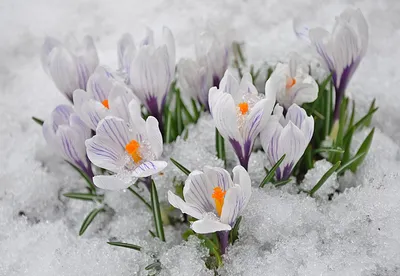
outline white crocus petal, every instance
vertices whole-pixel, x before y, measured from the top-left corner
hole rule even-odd
[[[214,200],[212,200],[211,196],[213,193],[213,189],[215,184],[211,183],[203,172],[195,170],[191,172],[185,182],[185,185],[183,191],[184,198],[187,203],[197,206],[204,210],[206,212],[213,212],[215,209],[215,204]]]
[[[290,92],[294,95],[292,102],[293,103],[297,103],[295,104],[301,105],[304,103],[308,103],[312,102],[316,100],[318,96],[318,85],[315,81],[311,76],[307,76],[303,81],[303,82],[299,84],[295,84],[293,88],[291,89],[294,91]]]
[[[308,116],[310,117],[306,117],[302,123],[301,127],[300,128],[303,133],[308,141],[310,141],[313,135],[314,131],[314,120],[312,116]]]
[[[89,159],[94,164],[99,167],[103,168],[116,173],[120,172],[120,168],[124,166],[125,162],[124,148],[119,145],[108,138],[103,136],[96,135],[85,142],[87,154]]]
[[[219,85],[219,90],[230,94],[233,98],[235,103],[239,103],[242,99],[242,94],[239,88],[240,87],[240,83],[239,82],[233,75],[229,70],[227,70],[224,75]]]
[[[122,35],[122,37],[118,40],[117,47],[118,59],[119,65],[119,69],[126,72],[129,72],[129,67],[136,53],[136,48],[133,39],[132,35],[128,33],[126,33]]]
[[[270,100],[266,99],[261,99],[263,100],[258,101],[255,105],[250,112],[250,114],[246,117],[244,127],[244,132],[247,135],[246,140],[250,141],[254,141],[256,137],[260,132],[266,126],[269,116],[274,108],[275,101]]]
[[[131,141],[127,123],[122,119],[115,117],[107,116],[107,117],[103,119],[100,121],[96,130],[96,135],[102,136],[109,137],[112,142],[118,145],[123,148]]]
[[[129,118],[129,122],[132,128],[136,129],[137,131],[141,133],[145,132],[145,121],[141,116],[141,106],[139,101],[135,99],[132,99],[129,103],[128,107],[130,116]]]
[[[277,146],[271,144],[271,143],[273,139],[275,135],[276,137],[276,131],[280,131],[282,128],[281,124],[279,122],[278,118],[274,116],[271,116],[265,128],[261,131],[260,136],[260,138],[261,144],[265,152],[267,152],[270,146]]]
[[[43,45],[41,51],[41,61],[44,71],[48,74],[50,74],[49,70],[50,60],[50,55],[53,49],[62,45],[60,41],[52,37],[46,37]]]
[[[227,224],[231,226],[233,226],[237,218],[240,213],[245,202],[244,201],[243,194],[240,186],[239,185],[235,185],[235,186],[229,189],[226,193],[224,200],[224,204],[222,208],[222,211],[220,219],[222,223]]]
[[[175,62],[176,64],[175,55],[176,57],[175,48],[175,40],[173,35],[170,29],[169,28],[164,26],[163,29],[163,36],[164,42],[167,48],[168,52],[169,60],[170,72],[175,72]]]
[[[204,210],[198,207],[199,206],[192,205],[187,203],[179,197],[170,191],[168,191],[168,200],[171,205],[176,208],[181,210],[183,214],[184,213],[187,214],[197,219],[201,219],[203,216]]]
[[[228,172],[225,170],[221,168],[215,167],[205,166],[203,170],[209,182],[213,184],[213,188],[218,187],[219,187],[224,191],[228,190],[230,188],[234,185],[230,176]]]
[[[146,121],[145,125],[146,129],[147,138],[150,144],[152,152],[154,153],[155,158],[159,158],[161,155],[163,151],[163,142],[162,135],[159,128],[159,124],[157,120],[157,119],[152,116],[149,116]]]
[[[242,139],[237,123],[237,118],[235,104],[232,96],[229,94],[217,89],[215,86],[210,89],[209,96],[210,111],[214,122],[221,135],[226,139],[233,139],[242,144]]]
[[[286,156],[280,167],[284,168],[286,164],[290,164],[292,162],[292,166],[297,163],[304,151],[307,144],[304,135],[298,127],[297,127],[290,121],[287,125],[282,131],[279,139],[278,158],[279,158],[286,154]]]
[[[233,182],[241,187],[241,191],[243,195],[244,202],[243,203],[243,208],[245,207],[250,199],[251,195],[251,181],[250,177],[248,173],[242,166],[239,165],[234,167],[232,171],[233,173]]]
[[[151,176],[160,172],[168,165],[168,163],[164,161],[146,161],[142,163],[139,166],[133,170],[131,175],[138,178]]]
[[[93,74],[89,77],[87,84],[87,88],[86,89],[88,93],[92,95],[94,99],[100,102],[101,102],[109,98],[109,94],[113,87],[116,81],[110,70],[103,66],[98,66],[95,70]]]
[[[50,55],[50,59],[49,72],[55,84],[59,90],[63,93],[70,99],[72,99],[72,95],[75,89],[79,88],[83,89],[87,88],[80,85],[77,70],[78,66],[76,60],[66,49],[62,48],[55,48]]]
[[[292,104],[294,105],[290,106],[285,117],[286,121],[290,121],[295,124],[298,128],[301,128],[301,126],[307,115],[306,111],[300,107],[296,104]]]
[[[110,113],[115,116],[124,119],[125,121],[129,121],[130,117],[129,103],[134,99],[137,101],[136,97],[130,89],[124,84],[119,82],[115,82],[108,96],[109,108]]]
[[[95,130],[100,120],[106,117],[108,113],[106,108],[100,103],[91,98],[89,93],[80,89],[74,91],[73,98],[75,105],[75,109],[77,113],[85,124],[91,129]]]
[[[106,176],[108,175],[99,175],[94,177],[93,176],[93,181],[94,185],[102,189],[109,190],[113,190],[113,191],[126,189],[127,188],[133,184],[136,180],[137,179],[133,179],[132,178],[130,182],[125,182],[114,175]]]
[[[95,46],[93,39],[91,36],[85,36],[83,40],[83,49],[82,53],[78,53],[78,57],[87,68],[89,72],[89,74],[95,70],[98,65],[99,61],[96,47]]]
[[[195,221],[191,226],[191,227],[196,233],[201,234],[205,234],[212,233],[220,231],[229,231],[232,229],[230,225],[223,223],[222,223],[216,218],[214,219],[210,217],[206,217],[202,219]]]
[[[155,45],[154,40],[154,34],[153,30],[147,27],[146,28],[146,32],[145,36],[140,43],[140,46],[153,46]]]

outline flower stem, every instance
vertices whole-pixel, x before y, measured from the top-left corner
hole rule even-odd
[[[151,180],[151,192],[150,190],[151,196],[151,201],[155,226],[156,230],[156,234],[159,239],[160,237],[160,240],[165,242],[165,239],[164,230],[159,201],[156,186],[153,180]]]
[[[224,254],[225,254],[227,246],[228,246],[229,240],[229,232],[231,231],[218,231],[217,234],[219,242],[220,247],[220,251],[221,255]]]

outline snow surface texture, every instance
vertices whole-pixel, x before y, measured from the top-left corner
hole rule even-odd
[[[330,178],[327,186],[319,191],[316,199],[295,193],[291,183],[280,189],[265,187],[262,191],[256,187],[264,175],[261,165],[265,158],[261,152],[253,154],[250,163],[250,172],[254,183],[253,196],[243,216],[239,241],[228,249],[220,275],[349,275],[382,276],[400,275],[400,122],[399,101],[400,74],[398,67],[400,56],[400,2],[396,0],[334,1],[260,1],[108,1],[104,0],[76,1],[41,1],[3,0],[0,4],[0,118],[0,155],[0,276],[27,275],[31,276],[70,275],[144,275],[148,273],[144,268],[158,258],[162,264],[161,275],[213,275],[206,268],[203,260],[207,253],[196,238],[180,243],[180,232],[170,226],[166,227],[167,245],[152,239],[147,230],[152,228],[151,216],[145,207],[128,192],[106,193],[107,212],[100,214],[82,237],[76,236],[82,220],[95,204],[62,198],[62,193],[83,188],[84,183],[61,159],[47,149],[39,127],[30,120],[31,115],[46,119],[55,105],[67,102],[41,69],[38,51],[46,34],[61,38],[70,32],[79,37],[88,33],[94,36],[102,64],[116,66],[116,43],[121,34],[130,31],[138,41],[143,35],[145,25],[159,30],[165,23],[175,34],[178,58],[193,55],[193,29],[201,23],[201,19],[222,20],[235,30],[236,38],[246,42],[246,53],[250,62],[276,61],[285,57],[289,51],[307,49],[293,36],[291,19],[300,14],[314,23],[330,26],[336,16],[349,4],[361,8],[370,26],[370,42],[368,52],[350,85],[348,91],[356,101],[360,112],[366,111],[371,100],[375,97],[380,108],[372,122],[377,128],[371,150],[363,165],[355,175],[348,173],[337,182]],[[190,130],[188,140],[166,148],[166,152],[191,169],[200,168],[205,164],[222,165],[214,156],[214,135],[212,122],[206,117]],[[183,174],[171,165],[156,181],[163,201],[173,178],[184,180]],[[111,247],[105,243],[109,240],[120,240],[146,247],[147,254],[127,249]],[[314,170],[309,172],[303,185],[309,188],[330,165],[320,161]],[[344,192],[327,201],[325,195],[337,187]],[[357,135],[354,151],[369,131],[365,130]]]

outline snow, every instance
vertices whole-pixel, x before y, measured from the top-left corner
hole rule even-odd
[[[250,63],[274,62],[284,58],[291,50],[304,51],[310,57],[311,51],[296,39],[292,31],[292,19],[299,15],[313,23],[330,27],[335,18],[348,4],[361,8],[370,26],[370,42],[367,54],[350,84],[348,91],[357,103],[359,115],[366,111],[372,98],[376,98],[379,109],[373,120],[376,130],[370,153],[356,174],[347,173],[337,181],[330,179],[330,184],[316,194],[316,199],[297,193],[291,184],[278,189],[267,186],[263,189],[257,188],[264,175],[262,166],[267,160],[260,151],[252,155],[249,167],[253,182],[253,196],[243,216],[238,242],[228,249],[220,275],[400,275],[400,114],[397,110],[400,101],[398,61],[400,57],[400,4],[397,0],[321,1],[314,0],[296,1],[210,1],[92,1],[39,1],[5,0],[0,3],[0,92],[1,96],[0,107],[0,168],[0,275],[147,275],[146,266],[154,262],[156,256],[161,262],[163,275],[211,275],[203,263],[206,252],[195,237],[181,243],[180,231],[170,225],[166,226],[167,245],[153,239],[148,232],[152,225],[152,217],[143,205],[127,191],[106,193],[107,212],[100,214],[82,237],[77,237],[81,222],[96,204],[65,199],[62,194],[68,191],[83,191],[84,183],[61,159],[47,149],[40,128],[29,117],[46,118],[57,104],[67,103],[43,71],[40,64],[39,50],[45,36],[50,35],[60,38],[70,33],[80,37],[86,34],[94,35],[101,63],[116,67],[116,42],[122,33],[131,32],[137,41],[141,38],[147,26],[159,31],[163,25],[169,26],[175,34],[178,58],[194,55],[193,30],[209,19],[215,22],[225,22],[235,33],[236,38],[246,42],[246,53]],[[166,147],[166,154],[174,158],[190,169],[201,169],[205,164],[220,166],[222,162],[214,157],[214,129],[209,117],[202,117],[197,125],[190,128],[188,140],[178,140],[175,145]],[[172,188],[172,179],[185,180],[184,175],[170,163],[164,175],[155,178],[161,200],[166,202],[166,191]],[[146,249],[144,253],[106,245],[107,240],[116,240],[140,245]],[[321,161],[306,177],[305,185],[310,185],[330,167]],[[368,133],[368,128],[358,133],[352,146],[354,151]],[[339,187],[344,193],[334,195],[331,201],[326,200],[327,190]],[[235,163],[234,155],[227,145],[230,167]],[[149,195],[139,186],[144,197]]]

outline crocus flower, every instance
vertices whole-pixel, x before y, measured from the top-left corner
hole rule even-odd
[[[173,35],[169,29],[164,27],[163,31],[164,39],[164,44],[156,48],[153,41],[154,41],[152,33],[149,34],[147,38],[142,43],[129,67],[129,82],[132,87],[134,92],[145,106],[150,114],[156,118],[160,123],[160,127],[162,127],[162,113],[165,103],[166,97],[175,73],[175,47]]]
[[[246,206],[251,196],[251,182],[248,172],[241,166],[236,166],[233,170],[233,181],[227,171],[221,168],[215,167],[205,166],[203,172],[196,170],[191,172],[185,182],[183,193],[184,200],[179,197],[170,191],[168,193],[168,200],[172,206],[197,219],[190,227],[197,233],[203,234],[217,232],[221,233],[225,237],[227,237],[227,231],[231,230],[239,216]],[[227,239],[225,244],[223,250],[227,245]]]
[[[140,105],[136,100],[132,100],[129,104],[130,116],[131,118],[129,123],[118,117],[108,116],[100,121],[96,129],[96,135],[86,141],[87,153],[90,160],[97,166],[105,169],[116,174],[110,175],[100,175],[93,178],[94,184],[100,188],[110,190],[119,190],[124,189],[132,185],[138,178],[150,176],[159,172],[164,169],[168,164],[164,161],[158,161],[163,151],[163,143],[157,120],[153,117],[149,116],[146,121],[141,117]]]
[[[212,86],[218,86],[223,76],[229,65],[229,61],[231,53],[231,43],[230,39],[221,37],[211,30],[207,29],[199,34],[196,38],[195,49],[198,62],[210,70],[212,79]]]
[[[118,81],[106,67],[99,66],[90,77],[87,84],[87,91],[79,89],[74,92],[73,96],[75,111],[86,124],[88,126],[93,130],[95,130],[100,120],[111,115],[121,118],[128,122],[130,117],[128,107],[129,102],[136,97],[133,93],[122,81]]]
[[[294,102],[298,105],[315,101],[318,95],[318,86],[316,82],[309,74],[309,67],[305,64],[297,53],[291,53],[289,61],[287,64],[279,63],[273,73],[273,75],[279,75],[281,80],[281,84],[278,91],[276,96],[277,102],[283,106],[287,110]]]
[[[313,45],[332,75],[332,78],[336,93],[334,116],[335,120],[338,120],[340,113],[340,105],[349,81],[358,67],[367,50],[368,42],[368,25],[363,15],[359,9],[346,9],[340,16],[336,18],[336,23],[331,34],[323,28],[314,28],[310,29],[306,27],[301,27],[295,26],[295,30],[298,36],[307,39]]]
[[[276,171],[276,177],[278,181],[285,180],[289,178],[293,169],[305,151],[312,137],[314,130],[314,120],[312,116],[307,116],[306,111],[296,104],[293,104],[287,111],[286,116],[283,116],[283,109],[281,106],[277,105],[274,110],[274,114],[268,122],[266,127],[260,134],[261,143],[263,148],[266,153],[269,160],[272,165],[276,164],[281,157],[286,154],[285,158]]]
[[[42,130],[45,139],[47,143],[52,149],[66,160],[78,168],[90,178],[94,176],[93,175],[91,164],[86,155],[85,140],[91,137],[91,131],[80,119],[78,115],[74,112],[72,107],[65,105],[58,105],[51,114],[50,118],[44,122]]]
[[[255,139],[260,132],[265,126],[272,111],[275,101],[275,95],[276,91],[275,78],[270,78],[266,85],[265,94],[265,98],[259,96],[257,90],[253,84],[252,79],[250,74],[245,74],[240,82],[227,70],[221,82],[219,88],[212,87],[209,92],[209,97],[210,111],[215,125],[219,132],[225,139],[230,141],[239,160],[241,165],[247,169],[248,163]]]
[[[200,103],[208,109],[208,96],[209,90],[212,86],[212,82],[211,75],[206,67],[191,59],[182,59],[178,64],[178,83],[183,95],[187,95],[192,98],[199,101]]]
[[[73,92],[77,89],[81,89],[86,90],[86,87],[89,76],[93,73],[98,64],[98,55],[93,40],[90,36],[86,36],[80,44],[72,37],[64,44],[51,37],[47,37],[42,48],[41,55],[41,59],[44,70],[49,74],[58,89],[72,102]]]

